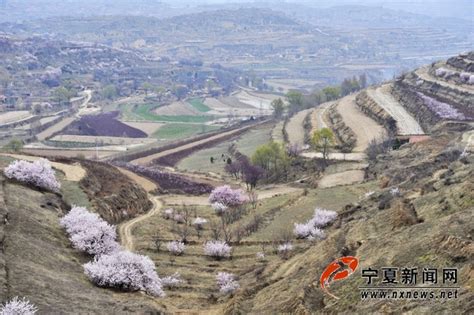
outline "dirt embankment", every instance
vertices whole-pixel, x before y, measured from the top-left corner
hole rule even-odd
[[[382,125],[389,131],[392,133],[396,133],[397,129],[396,122],[391,116],[388,112],[378,105],[373,99],[369,97],[365,90],[358,94],[355,100],[357,105],[361,111]]]
[[[86,161],[81,161],[82,166],[87,170],[87,176],[80,181],[80,185],[89,197],[94,208],[100,213],[103,218],[112,223],[118,223],[124,220],[129,219],[146,212],[150,209],[152,205],[145,190],[127,176],[114,167],[105,163]]]
[[[354,148],[356,144],[357,140],[356,135],[353,130],[346,125],[342,117],[336,108],[337,104],[333,104],[327,111],[328,115],[328,118],[331,124],[331,127],[335,134],[338,140],[340,149],[343,152],[351,152]]]
[[[417,135],[424,134],[423,130],[419,124],[413,116],[409,114],[407,110],[392,96],[391,89],[392,91],[391,85],[387,84],[376,88],[370,88],[366,90],[369,97],[374,100],[377,104],[390,114],[396,121],[397,125],[397,134],[402,135]]]
[[[398,80],[393,83],[392,94],[396,100],[404,106],[410,114],[412,114],[426,132],[429,132],[435,124],[442,120],[437,115],[428,108],[418,96],[416,92],[416,88],[404,80]]]
[[[430,76],[425,68],[422,68],[406,75],[397,82],[401,81],[405,85],[410,86],[412,89],[434,98],[438,100],[449,104],[460,111],[467,117],[474,117],[474,90],[471,86],[467,87],[454,84],[444,81],[438,80]]]
[[[359,110],[355,100],[355,95],[350,95],[343,98],[338,102],[337,109],[344,122],[356,135],[357,141],[353,151],[358,152],[364,152],[373,139],[381,139],[385,133],[385,129],[383,128],[383,124],[378,123],[376,119],[369,118],[371,115],[364,114],[364,111]]]

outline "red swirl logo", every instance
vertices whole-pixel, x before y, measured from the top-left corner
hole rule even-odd
[[[328,288],[332,282],[342,280],[347,278],[354,273],[357,268],[359,264],[358,258],[351,256],[346,256],[337,259],[327,266],[323,272],[320,278],[320,283],[322,290],[335,299],[340,299],[328,291]]]

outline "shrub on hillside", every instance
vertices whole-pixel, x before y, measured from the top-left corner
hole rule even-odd
[[[163,218],[168,220],[173,218],[174,214],[174,209],[168,208],[170,209],[165,209],[162,214]]]
[[[85,273],[93,283],[101,287],[109,287],[127,291],[136,291],[141,290],[146,292],[151,295],[164,298],[165,294],[163,291],[161,281],[156,273],[155,266],[151,259],[146,256],[135,254],[128,251],[116,251],[114,253],[103,255],[91,262],[85,264],[84,269]]]
[[[314,224],[317,227],[322,228],[327,226],[327,225],[335,220],[338,214],[334,211],[317,208],[316,207],[313,218],[311,220]]]
[[[179,273],[177,272],[176,272],[172,275],[161,278],[161,283],[163,287],[168,288],[172,288],[177,286],[183,282]]]
[[[61,226],[65,228],[69,236],[74,248],[87,252],[88,254],[95,255],[109,254],[120,249],[120,245],[117,243],[116,238],[117,237],[115,227],[109,224],[94,213],[89,212],[86,208],[80,207],[73,207],[60,221]]]
[[[294,226],[294,233],[298,239],[323,239],[325,236],[324,232],[320,229],[316,227],[315,227],[314,223],[311,220],[305,223],[295,223]]]
[[[185,249],[185,245],[183,242],[177,241],[172,241],[167,244],[167,248],[170,253],[176,256],[178,256],[184,253]]]
[[[278,254],[283,258],[286,259],[288,258],[290,254],[293,249],[293,245],[291,243],[287,242],[287,243],[282,244],[277,247]]]
[[[219,272],[216,276],[216,281],[220,292],[224,294],[231,294],[233,293],[240,287],[239,283],[235,280],[235,276],[232,274],[224,272]]]
[[[225,185],[216,188],[212,191],[209,197],[210,204],[219,203],[224,205],[227,207],[237,207],[242,205],[247,202],[247,197],[241,189],[233,190],[229,185]]]
[[[205,223],[206,224],[208,221],[205,219],[200,217],[196,217],[193,222],[193,226],[194,225],[196,229],[201,230],[203,229]]]
[[[217,259],[226,258],[230,257],[232,248],[226,242],[217,240],[211,240],[213,241],[209,241],[204,244],[204,253],[209,256],[213,257]]]
[[[0,307],[0,315],[31,315],[36,314],[37,310],[38,311],[37,307],[25,298],[21,299],[17,296],[12,299]]]
[[[55,192],[59,192],[60,188],[60,182],[56,179],[54,170],[53,170],[49,161],[45,159],[39,159],[39,160],[32,162],[21,160],[16,160],[11,163],[4,171],[6,177],[17,180],[24,183],[33,185],[37,187],[46,189]]]
[[[335,220],[338,214],[334,211],[317,208],[316,207],[313,217],[305,223],[295,223],[293,232],[298,239],[307,239],[311,240],[320,239],[325,239],[325,234],[321,229],[325,227]]]

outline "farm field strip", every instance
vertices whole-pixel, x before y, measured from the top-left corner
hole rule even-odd
[[[306,109],[308,110],[303,110],[299,112],[292,116],[286,126],[286,130],[288,134],[288,139],[291,144],[297,144],[301,146],[304,145],[304,137],[305,131],[303,127],[304,120],[308,114],[315,109]]]
[[[69,125],[75,120],[75,117],[65,117],[65,118],[61,120],[56,124],[50,127],[36,135],[36,137],[39,141],[43,141],[52,136],[53,134],[61,132],[64,129]]]
[[[60,118],[60,116],[58,115],[56,116],[52,116],[46,117],[39,119],[39,124],[42,125],[46,124]],[[29,123],[31,124],[26,124],[16,128],[14,129],[21,130],[29,130],[31,129],[33,124]]]
[[[165,122],[188,123],[204,123],[212,121],[218,118],[210,115],[203,115],[203,113],[199,113],[199,115],[194,114],[178,115],[157,115],[153,110],[156,106],[152,104],[144,104],[136,106],[129,104],[124,104],[119,107],[122,114],[122,120],[129,121]],[[157,108],[160,109],[161,107]]]
[[[21,121],[35,116],[29,113],[29,111],[10,111],[8,112],[0,113],[0,124],[9,124]]]
[[[137,138],[119,137],[97,136],[73,135],[57,135],[49,140],[54,141],[63,142],[61,141],[69,142],[90,143],[95,144],[93,143],[98,143],[102,145],[129,145],[146,144],[150,144],[158,141],[156,139],[146,138]]]
[[[163,125],[159,129],[154,132],[151,136],[160,140],[171,140],[182,139],[199,134],[217,130],[222,127],[215,125],[200,124],[188,123],[168,123]]]
[[[48,157],[54,157],[58,156],[63,157],[73,157],[84,156],[85,158],[94,159],[97,157],[100,159],[105,158],[114,154],[118,152],[115,150],[110,150],[109,148],[100,150],[90,149],[85,148],[77,149],[69,149],[47,148],[25,148],[21,151],[27,154],[43,156]]]
[[[326,188],[344,185],[350,185],[363,182],[365,174],[365,170],[347,170],[349,171],[340,172],[332,174],[326,174],[320,179],[318,183],[318,187],[322,188]]]
[[[190,105],[200,112],[208,112],[212,109],[205,104],[204,104],[202,100],[198,98],[194,98],[187,101]]]
[[[274,127],[272,131],[271,137],[273,141],[278,142],[284,142],[283,130],[284,126],[284,121],[279,121]]]
[[[414,72],[419,78],[423,80],[431,83],[435,83],[448,88],[471,94],[471,95],[474,94],[474,87],[464,84],[465,85],[450,84],[449,82],[441,80],[435,77],[431,76],[428,72],[428,71],[427,67],[424,67],[420,68]]]
[[[409,135],[424,134],[423,129],[412,115],[408,113],[406,109],[399,103],[396,100],[391,94],[389,85],[384,85],[375,89],[369,88],[367,91],[368,96],[372,98],[378,105],[384,109],[395,119],[397,123],[398,133],[402,135]]]
[[[132,163],[141,165],[145,165],[157,159],[182,151],[191,149],[205,144],[209,142],[214,141],[237,134],[245,130],[255,126],[254,124],[250,126],[246,126],[215,135],[204,139],[189,143],[185,145],[172,149],[161,152],[154,154],[141,158],[133,160]]]
[[[153,113],[160,117],[162,115],[167,116],[190,115],[198,115],[203,114],[188,102],[184,101],[177,101],[170,104],[162,106],[160,106],[153,110]]]
[[[140,130],[144,132],[149,136],[153,135],[154,133],[158,131],[158,129],[164,126],[166,124],[162,123],[148,122],[143,122],[137,121],[139,122],[131,121],[124,121],[122,120],[123,123],[129,126]]]
[[[364,152],[372,140],[382,138],[385,133],[385,129],[378,123],[361,112],[356,106],[355,101],[356,94],[353,94],[340,99],[336,107],[337,110],[340,114],[346,125],[353,130],[356,135],[357,139],[356,145],[353,151],[356,152]]]

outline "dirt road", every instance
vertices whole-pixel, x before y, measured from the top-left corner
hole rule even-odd
[[[368,96],[372,98],[378,105],[384,109],[395,119],[397,123],[398,133],[402,135],[413,135],[424,134],[423,129],[412,115],[408,113],[406,109],[390,94],[390,85],[384,85],[375,89],[371,88],[367,89]]]
[[[145,214],[137,217],[122,224],[118,228],[118,232],[120,240],[122,245],[126,250],[133,251],[134,247],[133,238],[133,228],[139,223],[150,218],[151,217],[159,213],[161,208],[162,208],[162,204],[160,200],[156,197],[150,196],[149,194],[149,198],[153,203],[153,208]]]
[[[90,101],[92,97],[92,91],[87,89],[84,93],[84,101],[79,107],[78,111],[74,117],[65,117],[57,123],[36,135],[37,141],[43,141],[50,137],[54,134],[63,130],[77,118],[87,109],[87,106]]]
[[[336,108],[341,115],[346,125],[353,130],[356,135],[357,139],[356,145],[353,152],[364,152],[371,140],[381,138],[385,132],[384,128],[374,120],[368,117],[357,108],[355,101],[356,94],[352,94],[341,99]]]
[[[325,121],[324,117],[326,113],[326,110],[335,102],[327,102],[318,106],[313,112],[311,116],[312,129],[312,133],[320,129],[328,127],[326,122]]]

